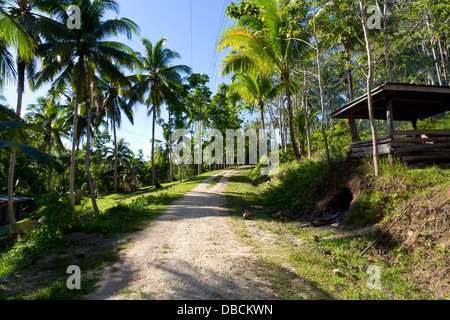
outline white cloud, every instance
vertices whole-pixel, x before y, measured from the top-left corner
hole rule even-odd
[[[138,129],[136,132],[136,134],[143,135],[144,134],[144,130],[142,129]]]
[[[143,150],[144,158],[150,157],[151,155],[151,141],[150,143],[149,139],[138,144],[130,142],[129,141],[130,147],[130,149],[137,155],[140,149],[142,149]]]

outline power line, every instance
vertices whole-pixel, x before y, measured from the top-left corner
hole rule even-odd
[[[232,0],[224,0],[222,8],[220,15],[221,16],[220,21],[218,27],[216,41],[215,46],[213,50],[214,50],[213,58],[210,65],[211,82],[211,86],[214,87],[217,79],[218,75],[216,72],[216,70],[218,59],[219,54],[216,49],[221,34],[225,27],[227,19],[226,14],[226,10],[231,1]]]
[[[194,68],[193,59],[193,15],[192,4],[192,0],[190,0],[190,27],[191,37],[190,41],[191,47],[191,66],[192,70]]]

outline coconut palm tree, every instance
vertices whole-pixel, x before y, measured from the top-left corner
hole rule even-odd
[[[167,159],[169,163],[169,178],[172,182],[176,181],[173,170],[172,161],[172,146],[171,135],[172,129],[171,131],[170,117],[169,119],[169,123],[165,124],[162,125],[164,141],[157,142],[159,143],[157,144],[162,144],[164,150],[164,154]]]
[[[122,113],[124,113],[128,120],[134,125],[134,115],[133,110],[122,93],[122,88],[115,83],[104,79],[99,79],[100,90],[103,94],[103,108],[110,123],[113,130],[114,148],[114,164],[113,187],[114,192],[118,192],[118,178],[119,154],[118,156],[119,149],[117,137],[117,128],[120,128],[122,121]]]
[[[123,138],[118,141],[117,145],[112,148],[108,148],[106,154],[107,152],[107,160],[113,164],[115,167],[116,163],[120,166],[130,167],[132,159],[134,159],[134,154],[130,148],[130,147],[129,143],[124,140]]]
[[[94,211],[98,213],[95,196],[93,180],[89,168],[91,125],[92,120],[91,111],[94,107],[101,107],[102,101],[100,97],[98,76],[99,74],[113,80],[121,85],[128,82],[121,69],[121,65],[132,69],[135,62],[135,57],[132,49],[120,42],[111,41],[110,38],[122,34],[131,39],[133,34],[138,34],[138,26],[130,20],[125,18],[105,19],[106,14],[111,10],[118,12],[118,3],[114,0],[78,0],[73,2],[80,7],[82,24],[80,29],[71,29],[65,28],[64,32],[57,33],[51,37],[46,45],[40,49],[46,54],[43,60],[43,69],[40,73],[38,83],[42,84],[48,81],[53,81],[52,89],[56,92],[62,92],[69,83],[72,87],[75,95],[72,142],[72,153],[70,179],[70,193],[73,204],[75,200],[75,192],[74,188],[75,174],[75,149],[77,145],[77,132],[78,110],[81,104],[85,105],[87,117],[87,131],[85,163],[91,197],[93,204]]]
[[[265,130],[264,112],[265,108],[265,102],[276,97],[280,87],[274,85],[273,79],[266,75],[257,75],[250,73],[245,74],[243,73],[236,73],[233,78],[233,81],[229,89],[231,94],[236,94],[246,102],[260,109],[262,130]]]
[[[50,100],[43,97],[39,97],[36,104],[29,105],[27,109],[29,111],[23,119],[29,123],[40,125],[45,130],[44,142],[47,148],[46,152],[50,155],[52,154],[52,146],[54,145],[61,151],[65,151],[61,138],[62,137],[59,125],[58,127],[60,111],[61,111],[60,106],[56,104],[52,105]],[[49,166],[48,171],[49,178],[48,183],[48,190],[50,193],[51,185],[52,168]]]
[[[162,187],[157,181],[155,165],[155,134],[156,120],[160,113],[160,106],[172,98],[176,93],[176,88],[181,86],[181,73],[190,74],[191,69],[184,65],[172,65],[173,61],[181,56],[176,52],[164,47],[167,39],[163,38],[154,45],[147,39],[142,40],[144,46],[146,50],[145,56],[140,55],[140,74],[129,77],[135,85],[133,86],[130,100],[130,104],[133,105],[138,102],[147,105],[148,115],[153,115],[152,124],[152,151],[151,155],[152,167],[152,175],[153,183],[157,189]]]
[[[4,49],[9,47],[14,48],[21,57],[28,60],[34,56],[35,52],[35,45],[32,38],[27,33],[25,30],[15,18],[10,10],[13,8],[9,2],[10,1],[0,0],[0,29],[2,31],[0,35],[0,48],[3,48],[0,52],[0,63],[5,62],[7,63],[1,67],[6,67],[10,68],[10,71],[14,71],[14,60],[9,52]]]
[[[260,9],[260,16],[246,16],[241,18],[236,25],[230,26],[224,31],[217,47],[218,50],[231,49],[231,53],[227,57],[223,59],[222,72],[226,74],[241,72],[263,73],[270,74],[274,72],[278,75],[283,85],[286,96],[290,135],[292,146],[296,160],[299,161],[301,157],[296,140],[294,125],[294,120],[292,102],[291,80],[292,76],[293,64],[298,53],[297,47],[298,43],[292,39],[283,31],[289,28],[289,20],[283,18],[284,6],[281,1],[271,0],[250,0]]]
[[[13,78],[14,78],[15,70],[14,60],[12,55],[8,49],[8,46],[6,42],[0,38],[0,89],[2,89],[5,84],[8,81]]]
[[[16,112],[19,117],[22,111],[22,103],[25,86],[25,78],[27,74],[30,84],[33,90],[33,76],[37,55],[36,48],[40,43],[41,39],[51,32],[57,32],[58,28],[58,22],[42,14],[43,13],[50,13],[56,17],[60,16],[64,11],[58,0],[24,0],[6,1],[0,0],[0,25],[2,32],[0,37],[1,51],[10,44],[13,48],[17,50],[17,57],[16,59],[17,69],[13,70],[11,66],[11,57],[4,53],[0,61],[0,71],[7,74],[13,71],[17,74],[17,99]],[[8,184],[8,212],[10,220],[14,225],[15,221],[13,203],[14,187],[14,175],[16,160],[16,149],[12,148],[9,171]]]

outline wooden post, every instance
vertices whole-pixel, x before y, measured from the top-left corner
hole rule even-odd
[[[388,99],[387,106],[387,113],[388,135],[389,139],[393,139],[393,134],[395,130],[395,124],[393,118],[393,106],[392,99]],[[389,146],[390,150],[388,156],[391,167],[395,164],[394,154],[391,146],[391,142],[390,141]]]
[[[417,120],[413,120],[412,123],[412,124],[414,131],[417,131],[418,129],[417,124]],[[421,138],[421,135],[419,134],[415,134],[414,137],[417,138]]]
[[[360,139],[358,133],[356,124],[356,120],[353,118],[349,118],[348,120],[350,132],[351,137],[351,141],[354,142],[360,141]]]

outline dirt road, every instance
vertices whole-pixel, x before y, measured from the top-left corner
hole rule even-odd
[[[231,227],[232,221],[224,205],[226,185],[229,178],[236,171],[227,171],[218,183],[210,189],[209,185],[214,178],[213,175],[172,205],[168,211],[146,229],[134,235],[131,246],[121,252],[119,261],[106,268],[99,289],[87,298],[94,300],[158,299],[171,300],[212,300],[219,299],[246,300],[274,298],[264,281],[254,270],[257,263],[250,247],[240,240]]]

